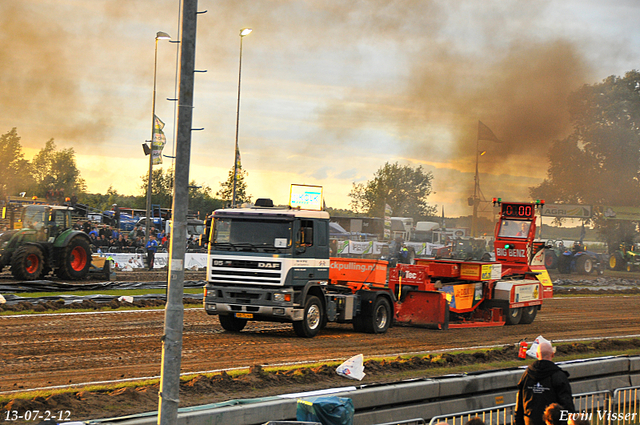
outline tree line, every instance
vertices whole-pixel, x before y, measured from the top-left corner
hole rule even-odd
[[[43,148],[29,161],[25,157],[17,130],[14,128],[0,136],[0,200],[23,193],[30,198],[34,196],[62,202],[67,198],[99,210],[108,210],[115,204],[136,209],[145,209],[148,183],[148,172],[140,178],[139,195],[123,195],[110,185],[105,194],[89,193],[85,181],[81,176],[76,161],[74,148],[58,149],[53,139],[48,140]],[[220,184],[220,189],[215,195],[210,187],[192,180],[189,184],[189,209],[203,218],[214,210],[230,204],[233,182],[233,168],[228,179]],[[152,204],[167,208],[172,208],[173,186],[174,178],[172,169],[155,168],[152,172],[151,197]],[[236,198],[239,203],[250,202],[251,196],[247,194],[246,180],[247,172],[241,168],[236,183]]]

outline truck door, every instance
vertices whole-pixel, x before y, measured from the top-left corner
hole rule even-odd
[[[309,219],[303,219],[296,222],[297,224],[294,255],[297,260],[294,268],[293,279],[298,282],[319,279],[328,279],[329,269],[329,237],[328,222]]]

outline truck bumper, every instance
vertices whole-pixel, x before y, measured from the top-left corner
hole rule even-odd
[[[299,321],[303,320],[304,310],[299,308],[291,307],[244,305],[237,305],[221,302],[209,301],[205,301],[204,306],[205,310],[209,315],[224,314],[229,314],[234,316],[251,320],[268,320],[291,321]]]

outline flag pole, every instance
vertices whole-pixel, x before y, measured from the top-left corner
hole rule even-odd
[[[479,173],[479,143],[480,121],[478,124],[479,126],[476,141],[476,157],[475,170],[474,183],[473,206],[472,222],[471,231],[471,236],[476,238],[477,231],[477,227],[478,201]]]

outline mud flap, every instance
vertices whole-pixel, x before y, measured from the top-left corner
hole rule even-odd
[[[431,327],[444,330],[448,329],[449,323],[449,307],[444,294],[437,291],[411,291],[405,295],[401,303],[396,303],[396,322],[408,325]]]

